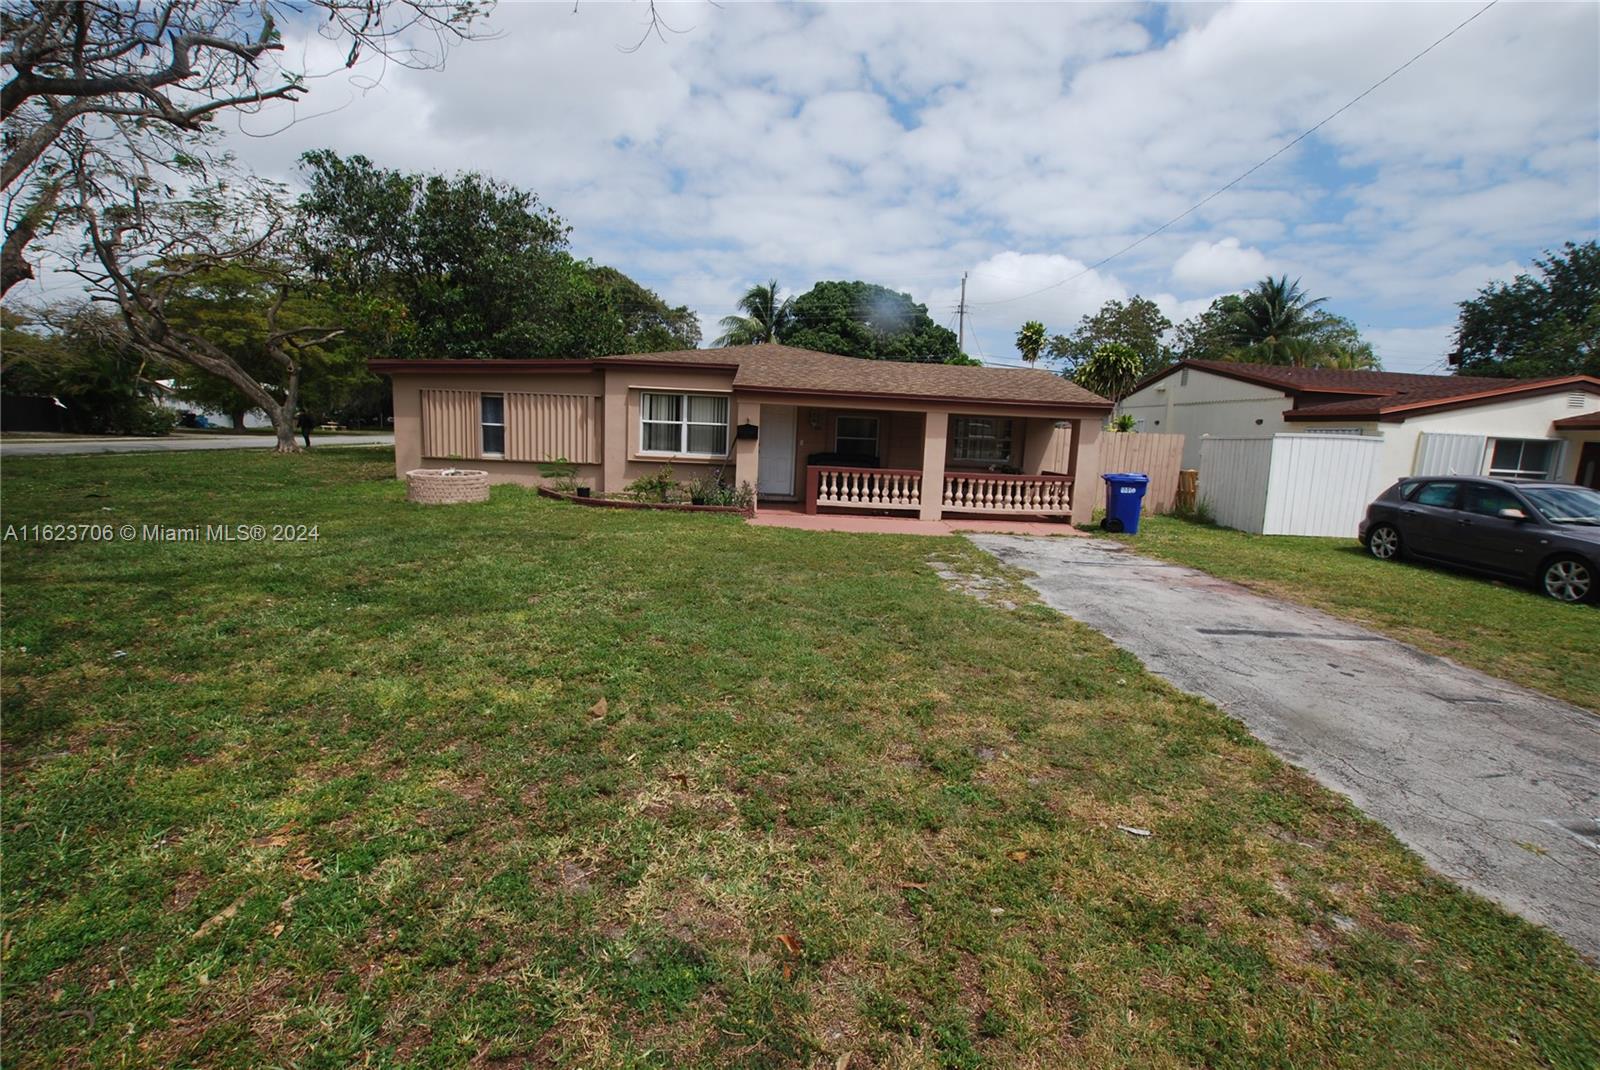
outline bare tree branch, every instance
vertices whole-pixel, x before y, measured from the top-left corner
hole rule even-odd
[[[56,181],[75,157],[63,141],[68,135],[100,145],[96,181],[103,198],[117,185],[152,188],[171,183],[173,160],[203,173],[213,161],[206,147],[211,122],[224,112],[255,112],[271,100],[298,100],[307,90],[308,72],[285,67],[281,25],[296,24],[346,46],[347,67],[369,51],[408,67],[438,66],[453,43],[479,36],[478,27],[492,5],[482,0],[8,0],[0,10],[0,56],[7,70],[0,92],[4,161],[0,166],[0,187],[14,200],[25,186]],[[6,232],[13,267],[0,282],[0,295],[23,278],[24,251],[42,230],[37,223],[29,230],[25,216]]]

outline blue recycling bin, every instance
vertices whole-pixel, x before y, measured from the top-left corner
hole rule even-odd
[[[1108,532],[1138,534],[1143,499],[1149,482],[1148,475],[1133,473],[1108,473],[1102,476],[1106,483],[1106,512],[1101,525]]]

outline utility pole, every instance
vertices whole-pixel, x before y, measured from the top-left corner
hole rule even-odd
[[[967,272],[964,271],[961,282],[961,295],[958,307],[958,350],[964,354],[964,328],[966,309],[965,297],[967,278]]]

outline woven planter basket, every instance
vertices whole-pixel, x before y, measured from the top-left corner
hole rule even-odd
[[[489,497],[489,480],[487,471],[452,469],[419,469],[406,472],[407,499],[418,504],[443,505],[487,501]]]

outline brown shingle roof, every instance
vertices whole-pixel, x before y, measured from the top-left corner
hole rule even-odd
[[[1294,367],[1205,360],[1187,360],[1148,379],[1141,386],[1153,382],[1179,368],[1186,366],[1260,385],[1280,388],[1291,394],[1313,394],[1322,393],[1382,396],[1401,394],[1455,395],[1507,385],[1511,380],[1497,378]]]
[[[847,398],[893,397],[898,399],[1082,408],[1108,411],[1112,403],[1049,371],[869,360],[774,344],[616,355],[586,360],[370,360],[367,367],[376,373],[553,372],[586,370],[609,364],[665,365],[670,364],[734,370],[734,388],[763,392],[823,395]]]
[[[1600,379],[1586,376],[1533,380],[1290,367],[1203,360],[1183,361],[1141,382],[1140,389],[1165,377],[1186,366],[1254,384],[1283,390],[1295,400],[1295,406],[1283,414],[1290,421],[1357,418],[1398,420],[1420,412],[1489,402],[1508,395],[1551,392],[1573,388],[1600,391]],[[1320,395],[1343,395],[1335,400],[1317,400]]]
[[[995,368],[861,359],[780,345],[757,345],[704,352],[730,356],[740,364],[733,386],[754,391],[860,396],[889,396],[912,399],[987,401],[1002,403],[1109,408],[1111,403],[1056,374],[1044,370]]]
[[[1554,421],[1554,426],[1559,429],[1566,430],[1600,430],[1600,410],[1590,413],[1577,415],[1560,419]]]
[[[1436,386],[1430,384],[1379,396],[1300,406],[1284,413],[1285,421],[1300,421],[1350,417],[1396,421],[1424,413],[1490,403],[1509,397],[1530,396],[1576,390],[1600,393],[1600,378],[1577,376],[1540,380],[1467,380],[1466,384],[1452,376],[1436,376],[1445,382]]]

